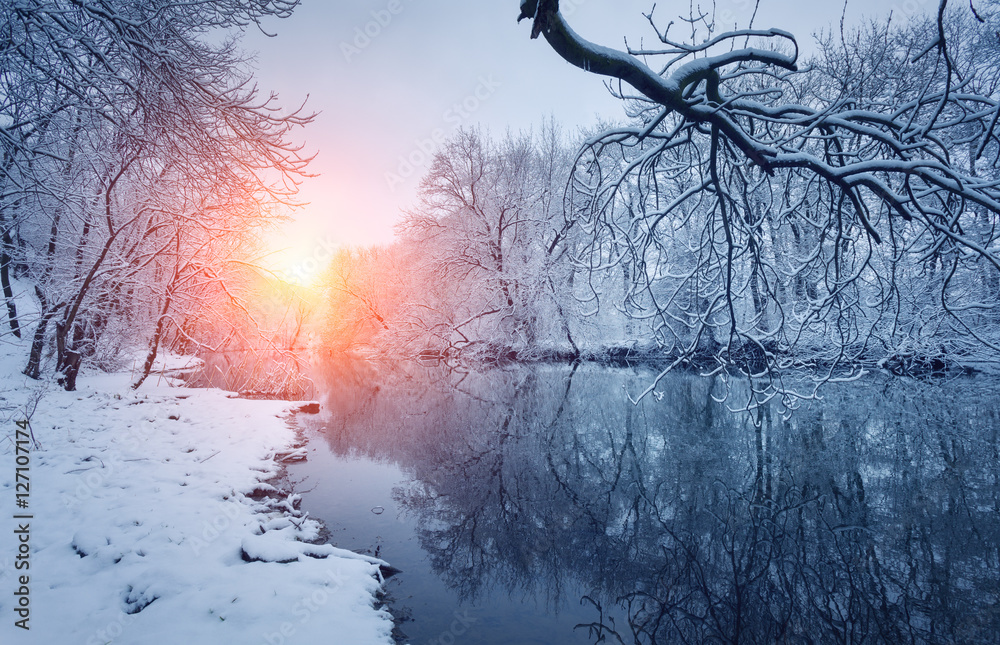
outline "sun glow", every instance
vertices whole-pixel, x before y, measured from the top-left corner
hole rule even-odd
[[[261,258],[261,266],[276,278],[287,284],[311,289],[315,289],[321,284],[323,276],[340,246],[337,240],[331,234],[314,230],[304,231],[280,231],[264,243],[272,249]]]

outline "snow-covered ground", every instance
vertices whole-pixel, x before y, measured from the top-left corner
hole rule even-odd
[[[297,499],[274,491],[281,453],[289,451],[296,438],[289,411],[299,404],[235,399],[221,391],[183,389],[154,374],[138,392],[128,388],[130,374],[97,375],[82,372],[76,393],[27,379],[19,371],[25,362],[21,346],[0,346],[0,642],[51,645],[156,644],[333,644],[356,645],[391,643],[391,616],[376,607],[381,562],[324,544],[312,544],[320,526],[294,508]],[[17,423],[29,418],[35,446]]]

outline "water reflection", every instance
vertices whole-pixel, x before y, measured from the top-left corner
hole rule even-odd
[[[658,394],[633,407],[621,390],[640,391],[652,375],[641,370],[543,366],[463,372],[417,365],[333,361],[320,366],[313,376],[324,403],[323,432],[334,452],[394,462],[410,476],[393,494],[415,522],[420,544],[445,584],[470,601],[497,591],[543,598],[554,606],[583,599],[589,606],[584,628],[593,642],[636,643],[963,643],[1000,642],[1000,448],[997,387],[981,378],[925,383],[878,379],[826,388],[823,401],[806,404],[787,417],[774,406],[737,414],[716,399],[723,389],[713,380],[680,374],[663,379]]]

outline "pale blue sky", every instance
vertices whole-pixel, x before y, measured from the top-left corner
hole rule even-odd
[[[284,105],[296,105],[309,95],[309,107],[322,113],[304,135],[308,150],[320,152],[312,170],[322,175],[305,183],[300,198],[312,203],[275,237],[276,246],[289,247],[279,264],[292,265],[323,249],[315,240],[325,237],[342,244],[368,244],[388,241],[401,209],[413,204],[419,179],[427,164],[418,163],[411,171],[401,159],[421,160],[421,151],[435,135],[446,135],[460,125],[482,125],[496,132],[530,127],[549,114],[571,129],[592,124],[600,114],[612,119],[622,116],[620,105],[606,93],[600,78],[571,67],[550,50],[542,39],[530,41],[527,21],[517,25],[518,0],[361,0],[355,1],[305,0],[292,18],[266,25],[279,35],[271,39],[252,33],[243,44],[258,54],[260,88],[277,90]],[[779,27],[794,33],[807,48],[815,31],[837,26],[843,13],[849,26],[865,17],[883,19],[892,11],[897,18],[937,8],[937,0],[850,0],[845,13],[843,2],[806,2],[791,0],[761,0],[755,27]],[[643,14],[653,5],[651,0],[562,0],[572,26],[587,38],[611,46],[621,46],[625,35],[633,43],[652,34]],[[716,14],[744,25],[754,7],[753,0],[718,0]],[[689,2],[661,2],[656,9],[659,24],[688,12]]]

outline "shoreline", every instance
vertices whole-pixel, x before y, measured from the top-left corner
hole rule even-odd
[[[82,374],[77,392],[64,392],[51,382],[32,382],[17,371],[20,356],[8,355],[0,364],[0,400],[5,441],[0,451],[0,493],[3,497],[0,536],[0,634],[13,643],[203,643],[234,642],[278,645],[318,642],[333,632],[357,644],[391,644],[392,618],[381,603],[384,562],[322,543],[322,524],[301,512],[283,461],[302,448],[305,436],[295,418],[303,402],[244,400],[222,391],[172,387],[167,376],[130,391],[127,374]],[[28,629],[15,626],[20,570],[15,569],[16,419],[30,416],[30,427],[40,445],[31,449],[31,530]],[[34,397],[37,407],[28,415]]]
[[[385,582],[390,578],[403,572],[380,558],[373,558],[380,562],[379,571],[381,587],[377,595],[375,608],[388,612],[392,621],[393,629],[391,633],[391,645],[403,645],[409,641],[400,631],[405,621],[390,610],[394,599],[390,590],[386,589]],[[297,421],[300,414],[317,414],[319,409],[306,411],[302,408],[319,403],[307,401],[292,401],[291,404],[298,405],[300,409],[291,411],[288,416],[289,422],[295,432],[295,441],[292,449],[307,451],[308,445],[315,437],[309,438],[306,429]],[[297,497],[295,507],[300,508],[302,491],[296,490],[296,484],[291,478],[288,471],[289,465],[309,459],[304,456],[301,460],[297,459],[285,461],[279,460],[279,473],[272,481],[280,491],[285,487],[288,497]],[[314,517],[306,510],[305,514],[319,525],[317,536],[313,542],[315,544],[333,544],[334,534],[323,519]],[[352,550],[346,549],[365,558],[374,557]]]

